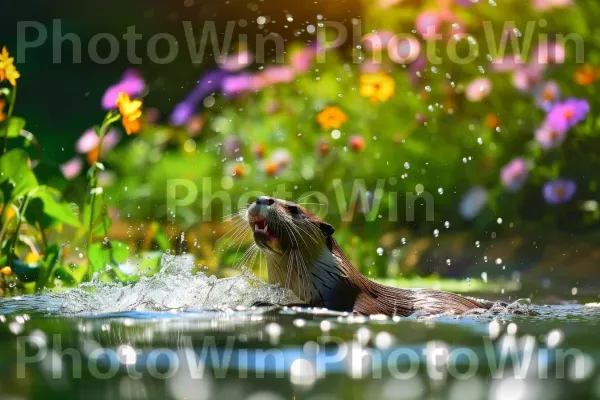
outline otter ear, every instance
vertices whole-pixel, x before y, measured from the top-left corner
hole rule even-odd
[[[328,237],[332,236],[335,231],[335,229],[331,225],[324,222],[320,222],[319,225],[319,227],[322,233],[327,237]]]

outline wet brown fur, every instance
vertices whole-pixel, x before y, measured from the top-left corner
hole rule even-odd
[[[269,274],[269,281],[290,287],[296,295],[310,306],[326,308],[339,311],[351,311],[365,315],[382,314],[390,316],[408,316],[417,312],[423,315],[445,314],[461,314],[478,309],[489,309],[493,303],[438,290],[416,289],[405,289],[386,286],[372,281],[363,276],[350,262],[333,237],[333,228],[300,205],[282,200],[272,199],[276,202],[269,206],[251,205],[247,211],[246,217],[252,228],[252,219],[259,215],[265,217],[270,230],[280,239],[280,249],[272,249],[260,234],[255,234],[255,242],[266,255]]]

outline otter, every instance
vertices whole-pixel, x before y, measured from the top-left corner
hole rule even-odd
[[[409,316],[415,313],[422,315],[449,314],[463,314],[474,311],[490,309],[494,304],[488,301],[475,299],[444,291],[421,289],[405,289],[386,286],[367,279],[351,263],[333,237],[334,228],[299,204],[262,195],[246,209],[245,219],[253,233],[253,240],[266,257],[269,283],[277,284],[291,289],[296,296],[302,301],[304,306],[325,308],[330,310],[352,312],[364,315],[384,314],[390,316]]]

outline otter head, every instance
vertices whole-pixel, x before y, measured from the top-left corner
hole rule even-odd
[[[323,249],[331,246],[331,236],[335,229],[301,206],[295,203],[266,196],[261,196],[254,202],[250,204],[246,212],[246,219],[253,233],[254,240],[258,247],[268,255],[291,253],[295,250],[300,251],[305,257],[317,254]]]

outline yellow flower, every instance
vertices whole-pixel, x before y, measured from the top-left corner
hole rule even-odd
[[[139,119],[143,113],[140,109],[142,105],[142,100],[131,100],[128,94],[121,92],[118,97],[116,104],[122,116],[122,123],[126,131],[127,135],[129,135],[133,133],[137,133],[140,129],[140,123]]]
[[[12,273],[12,269],[8,266],[6,266],[0,269],[0,274],[7,275],[11,275]]]
[[[27,264],[32,265],[36,264],[42,259],[41,255],[31,252],[29,252],[25,257],[23,261]]]
[[[323,130],[334,129],[340,128],[343,123],[347,120],[347,116],[339,107],[335,106],[328,106],[323,109],[317,116],[317,121]]]
[[[15,58],[10,57],[6,47],[3,47],[2,51],[0,54],[0,81],[8,80],[14,87],[16,84],[16,80],[20,77],[20,73],[17,70],[13,63]]]
[[[374,73],[362,74],[360,80],[361,85],[360,88],[360,94],[364,97],[370,98],[372,102],[376,102],[380,101],[383,102],[388,100],[395,92],[395,82],[388,74],[381,72]]]

